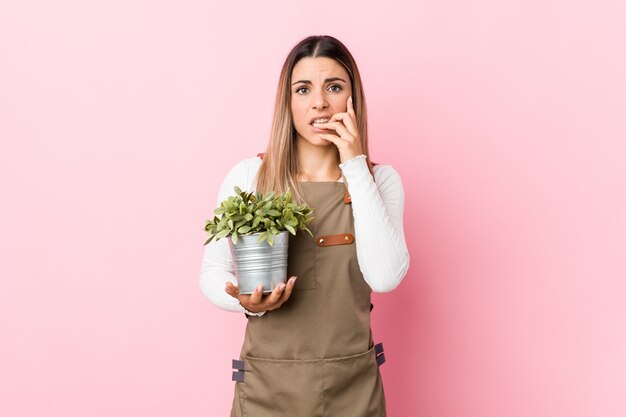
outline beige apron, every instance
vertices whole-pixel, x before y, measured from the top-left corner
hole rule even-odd
[[[305,202],[315,209],[310,227],[315,239],[303,231],[290,236],[288,259],[288,276],[298,276],[294,289],[288,301],[279,308],[259,317],[246,315],[248,320],[239,360],[233,360],[235,386],[231,417],[386,417],[386,407],[382,381],[378,366],[385,361],[381,343],[374,345],[370,326],[371,290],[361,274],[357,259],[352,210],[349,196],[343,182],[301,182]]]

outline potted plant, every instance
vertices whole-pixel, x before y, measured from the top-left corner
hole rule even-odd
[[[251,294],[259,283],[263,284],[263,292],[271,292],[280,282],[286,282],[287,274],[287,261],[289,234],[295,235],[299,231],[305,231],[314,236],[307,226],[311,222],[313,209],[305,203],[297,204],[293,202],[290,190],[280,194],[271,191],[265,195],[259,192],[245,192],[235,185],[235,195],[230,196],[214,210],[214,219],[206,220],[205,229],[209,237],[204,246],[213,240],[228,238],[239,286],[239,294]]]

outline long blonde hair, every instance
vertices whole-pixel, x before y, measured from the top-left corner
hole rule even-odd
[[[373,176],[372,164],[369,157],[366,103],[361,78],[356,63],[347,48],[336,38],[326,35],[307,37],[294,46],[284,62],[279,79],[272,125],[268,145],[261,165],[256,177],[256,189],[263,193],[274,191],[281,193],[291,188],[295,202],[303,202],[300,186],[297,181],[297,175],[300,171],[296,150],[296,135],[291,108],[291,77],[293,69],[299,60],[308,57],[327,57],[335,60],[345,68],[349,75],[352,88],[352,97],[363,153],[367,156],[366,160],[370,172]]]

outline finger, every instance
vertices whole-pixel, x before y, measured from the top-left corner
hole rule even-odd
[[[230,295],[235,298],[238,298],[239,293],[239,289],[237,285],[236,287],[232,282],[228,281],[226,284],[225,289],[226,292]]]
[[[329,122],[332,122],[334,118],[343,122],[343,123],[351,134],[356,137],[358,132],[355,119],[353,119],[353,116],[346,112],[341,112],[343,113],[336,113],[333,117]]]
[[[352,117],[356,124],[356,114],[354,109],[352,96],[350,96],[347,101],[347,111]]]
[[[346,141],[339,137],[335,135],[329,134],[318,134],[319,138],[327,140],[333,143],[340,149],[346,144]]]
[[[294,287],[296,286],[296,280],[299,278],[295,276],[288,279],[290,280],[287,283],[287,287],[285,288],[285,292],[283,292],[282,298],[284,298],[283,302],[288,301],[286,300],[290,297]]]
[[[294,288],[297,277],[293,275],[288,281],[285,289],[280,298],[278,302],[281,303],[278,305],[281,305],[288,300]]]
[[[251,295],[249,301],[250,305],[256,305],[260,303],[262,296],[262,284],[259,284],[255,289]]]
[[[345,125],[341,122],[327,122],[315,125],[324,129],[332,129],[339,133],[339,136],[343,137],[347,140],[351,140],[353,137],[352,133],[348,131]]]
[[[265,302],[271,306],[275,304],[278,301],[282,294],[284,290],[286,285],[284,283],[280,283],[280,284],[276,286],[270,295],[266,298]]]

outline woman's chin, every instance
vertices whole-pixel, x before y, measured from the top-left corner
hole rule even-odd
[[[330,141],[325,139],[323,139],[316,135],[311,136],[313,137],[301,137],[301,139],[311,145],[316,146],[321,146],[325,147],[334,144]]]

